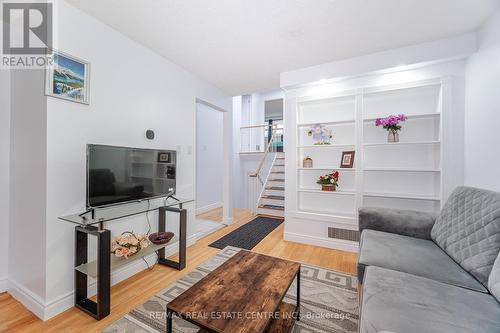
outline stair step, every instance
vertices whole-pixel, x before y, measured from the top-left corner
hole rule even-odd
[[[265,199],[281,200],[285,200],[285,197],[284,196],[272,195],[262,195],[262,197],[260,198]]]
[[[259,217],[272,218],[277,219],[284,220],[284,216],[280,215],[274,215],[262,213],[257,213],[258,218]]]
[[[283,206],[269,205],[259,205],[259,208],[268,209],[283,211],[284,211],[284,207]]]
[[[277,157],[276,160],[285,160],[285,157]]]
[[[285,179],[268,179],[268,181],[279,182],[285,182]]]
[[[283,191],[285,191],[285,187],[271,186],[265,188],[268,190]]]
[[[272,171],[271,174],[285,174],[285,172],[283,171]]]

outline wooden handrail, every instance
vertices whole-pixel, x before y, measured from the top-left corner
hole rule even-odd
[[[256,173],[250,174],[250,177],[255,177],[259,176],[261,170],[267,156],[270,151],[271,148],[275,138],[276,125],[273,125],[272,135],[270,140],[269,141],[263,156],[262,157],[255,172]]]
[[[249,125],[241,126],[240,129],[248,129],[252,128],[267,127],[272,126],[268,124],[261,124],[259,125]]]

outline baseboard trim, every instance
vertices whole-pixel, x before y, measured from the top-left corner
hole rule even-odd
[[[36,295],[19,283],[10,279],[8,281],[8,291],[11,296],[18,301],[30,311],[38,317],[43,320],[44,320],[45,315],[44,311],[45,305],[42,299],[37,295]]]
[[[210,211],[215,209],[223,207],[223,203],[221,202],[217,202],[212,204],[197,208],[196,209],[196,215],[202,214]]]
[[[222,223],[225,225],[229,225],[234,223],[234,218],[232,217],[227,217],[229,218],[224,217]]]
[[[345,251],[358,253],[359,249],[359,245],[357,242],[326,238],[314,236],[292,233],[288,232],[284,232],[284,240],[293,242],[306,244],[310,245],[323,247]]]
[[[36,295],[32,293],[26,288],[14,281],[10,280],[8,282],[9,287],[8,291],[11,296],[17,300],[42,320],[45,321],[73,307],[74,305],[74,291],[69,292],[50,301],[44,302]],[[148,265],[142,260],[134,260],[133,262],[113,272],[111,276],[111,284],[112,286],[146,269]],[[165,254],[167,257],[177,253],[178,243],[173,243],[165,248]],[[97,287],[95,282],[88,284],[88,293],[89,297],[95,295]],[[152,254],[144,258],[150,267],[156,262],[156,254]],[[193,245],[197,240],[200,235],[195,234],[187,238],[187,246]]]

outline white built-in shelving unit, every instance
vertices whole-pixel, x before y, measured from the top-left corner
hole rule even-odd
[[[443,119],[445,104],[444,88],[448,78],[430,80],[394,85],[361,88],[319,96],[299,96],[289,100],[290,110],[294,111],[295,143],[295,178],[291,182],[295,188],[291,198],[292,206],[287,208],[290,216],[296,218],[327,221],[334,227],[346,227],[353,230],[357,229],[357,212],[360,207],[381,207],[434,212],[438,211],[442,204]],[[399,143],[387,143],[387,130],[375,126],[375,119],[394,114],[406,114],[409,120],[403,122]],[[307,135],[307,130],[313,124],[322,124],[334,132],[332,145],[313,145],[312,138]],[[340,171],[340,186],[337,192],[323,192],[316,182],[319,176],[334,170]],[[350,169],[340,169],[342,151],[356,150],[354,167]],[[307,155],[313,159],[313,168],[303,168],[302,161]]]

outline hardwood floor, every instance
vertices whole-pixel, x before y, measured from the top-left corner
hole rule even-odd
[[[0,294],[0,332],[98,332],[136,307],[217,253],[219,250],[207,245],[242,225],[252,220],[254,216],[249,211],[238,209],[234,213],[235,223],[201,239],[195,244],[188,248],[188,261],[186,269],[179,271],[163,266],[156,266],[151,270],[145,270],[112,287],[111,294],[111,315],[98,322],[74,307],[46,322],[41,321],[7,293]],[[355,274],[357,254],[290,242],[283,240],[283,225],[281,225],[256,246],[253,251],[274,256],[306,263],[345,272]],[[223,210],[219,209],[214,211],[203,214],[202,218],[214,220],[221,220]]]

